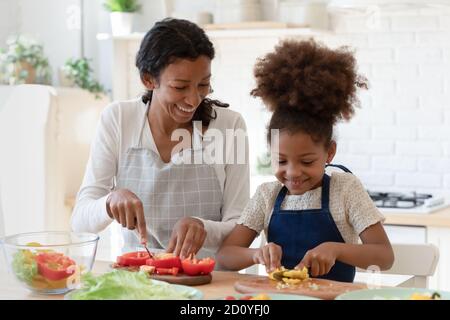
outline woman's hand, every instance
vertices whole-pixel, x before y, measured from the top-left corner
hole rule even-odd
[[[203,245],[206,238],[206,231],[204,228],[203,222],[199,219],[191,217],[184,217],[178,221],[175,225],[168,245],[167,252],[173,252],[177,256],[179,256],[183,259],[187,257],[192,254],[196,254],[200,249]]]
[[[146,225],[142,201],[132,192],[127,189],[118,189],[112,192],[111,192],[107,199],[106,204],[108,215],[119,223],[125,228],[132,230],[137,229],[141,237],[141,243],[147,243],[147,236]]]
[[[338,254],[337,251],[337,246],[335,246],[335,243],[329,242],[325,242],[314,248],[306,252],[306,253],[302,260],[296,267],[296,269],[301,269],[305,266],[310,269],[310,274],[315,277],[327,274],[331,269],[334,265]]]
[[[266,272],[271,272],[277,268],[281,266],[282,248],[278,245],[271,242],[259,249],[254,253],[253,258],[254,263],[264,265],[266,268]]]

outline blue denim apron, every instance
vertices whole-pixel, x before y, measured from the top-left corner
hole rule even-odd
[[[321,204],[321,209],[291,210],[282,210],[281,205],[288,191],[284,185],[280,191],[276,199],[273,212],[268,227],[268,241],[275,243],[282,247],[283,252],[281,264],[285,267],[291,269],[295,267],[303,258],[307,251],[314,248],[324,242],[345,242],[340,233],[329,211],[329,196],[330,176],[324,174],[322,183]],[[347,282],[353,282],[355,275],[355,267],[338,261],[334,264],[329,273],[318,278]],[[345,171],[351,172],[343,166],[336,165],[329,165],[341,168]]]

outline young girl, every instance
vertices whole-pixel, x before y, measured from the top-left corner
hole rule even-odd
[[[356,88],[367,87],[365,80],[357,75],[355,58],[345,48],[331,50],[311,40],[302,42],[286,41],[276,47],[275,52],[268,54],[256,64],[254,73],[257,85],[251,95],[261,98],[273,114],[269,124],[267,138],[269,142],[274,129],[279,129],[278,150],[274,150],[272,140],[272,163],[277,162],[275,175],[278,181],[261,184],[232,231],[223,243],[217,255],[218,263],[228,269],[239,270],[258,263],[266,266],[267,273],[281,266],[291,269],[307,267],[311,276],[349,282],[354,280],[355,266],[362,268],[377,265],[382,270],[390,268],[394,260],[392,248],[381,223],[384,219],[375,206],[357,177],[349,172],[334,172],[330,176],[325,173],[325,168],[332,160],[336,152],[336,143],[333,139],[333,126],[339,119],[349,120],[354,113],[354,105],[357,101]],[[258,249],[248,248],[258,234],[264,230],[268,244]],[[363,244],[358,244],[359,237]]]

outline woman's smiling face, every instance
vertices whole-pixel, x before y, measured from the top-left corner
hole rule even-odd
[[[184,124],[190,122],[196,110],[205,97],[209,94],[210,90],[211,66],[211,60],[205,56],[199,56],[196,60],[182,59],[176,59],[163,70],[156,81],[152,80],[148,83],[145,83],[148,89],[153,90],[152,101],[152,105],[155,103],[159,105],[176,124]]]
[[[280,131],[279,138],[279,153],[275,150],[273,150],[272,156],[277,166],[275,175],[280,182],[286,186],[290,194],[296,195],[300,195],[321,185],[326,163],[330,163],[336,153],[336,145],[334,140],[327,149],[323,142],[317,142],[313,141],[310,135],[302,132],[292,134],[286,131]]]

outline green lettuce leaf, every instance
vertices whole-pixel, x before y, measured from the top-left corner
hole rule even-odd
[[[18,279],[31,285],[33,279],[38,273],[38,269],[37,264],[35,260],[35,255],[29,250],[18,250],[14,255],[12,263],[12,267],[13,271]]]
[[[133,272],[122,270],[115,270],[99,276],[94,276],[90,273],[85,274],[82,279],[83,283],[83,287],[70,293],[70,299],[75,300],[130,300],[169,299],[190,299],[193,295],[192,291],[185,290],[180,290],[168,283],[151,280],[144,272]]]

